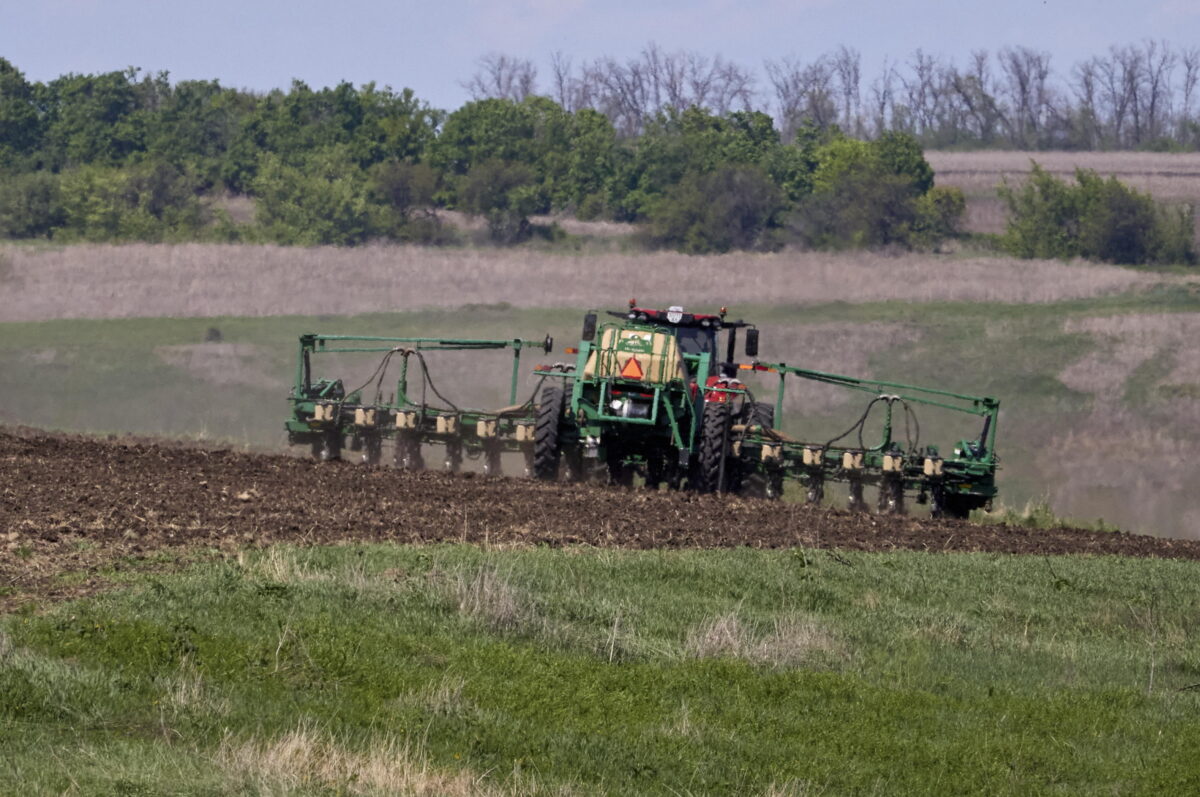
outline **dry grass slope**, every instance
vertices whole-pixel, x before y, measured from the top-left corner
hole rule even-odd
[[[968,197],[966,228],[974,232],[995,233],[1003,231],[1006,220],[1006,210],[994,191],[1003,178],[1018,184],[1030,170],[1032,159],[1049,172],[1063,178],[1072,178],[1077,168],[1094,170],[1102,175],[1114,175],[1123,182],[1164,202],[1200,204],[1200,153],[1102,152],[1030,152],[1008,151],[948,152],[926,152],[926,158],[934,169],[938,184],[959,187]]]
[[[10,270],[0,293],[0,322],[82,318],[332,315],[453,307],[471,303],[508,303],[517,307],[567,307],[610,306],[634,295],[646,302],[684,303],[688,305],[811,304],[830,302],[929,301],[937,300],[1036,303],[1106,295],[1160,282],[1164,278],[1115,267],[988,257],[966,258],[912,254],[781,252],[696,257],[672,253],[633,255],[563,255],[517,250],[483,249],[435,249],[401,246],[292,249],[274,246],[133,244],[42,249],[25,247],[0,248]]]

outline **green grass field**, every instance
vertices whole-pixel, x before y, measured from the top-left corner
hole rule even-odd
[[[121,591],[2,620],[0,658],[0,792],[108,794],[586,793],[743,794],[1186,794],[1200,789],[1198,703],[1200,583],[1196,563],[1105,558],[751,551],[630,552],[566,549],[483,550],[466,546],[347,546],[311,549],[276,548],[200,562],[177,574],[124,575]]]

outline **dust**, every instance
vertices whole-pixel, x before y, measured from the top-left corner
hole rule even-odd
[[[217,385],[257,387],[282,391],[286,389],[286,383],[276,376],[278,370],[267,349],[253,344],[212,342],[200,344],[159,346],[153,351],[163,362],[186,371],[197,378]]]

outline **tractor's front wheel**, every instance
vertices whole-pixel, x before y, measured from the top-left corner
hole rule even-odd
[[[550,385],[543,388],[537,410],[535,430],[533,472],[535,478],[547,481],[555,481],[558,476],[561,453],[559,442],[561,421],[565,404],[565,391],[561,385]]]
[[[730,420],[729,405],[724,402],[713,402],[705,406],[700,449],[697,465],[698,469],[698,488],[700,492],[710,493],[723,490],[722,477],[727,481],[730,474],[726,457],[729,440]]]

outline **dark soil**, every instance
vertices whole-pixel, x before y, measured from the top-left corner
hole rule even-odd
[[[113,441],[37,433],[0,433],[0,609],[40,598],[60,598],[89,592],[105,580],[97,573],[123,567],[164,567],[183,554],[280,542],[308,544],[353,541],[429,542],[450,541],[497,544],[589,545],[635,548],[814,547],[869,551],[909,550],[1033,554],[1093,554],[1200,559],[1200,542],[1061,528],[1042,530],[941,520],[857,514],[790,503],[537,482],[519,479],[404,471],[146,441]]]

